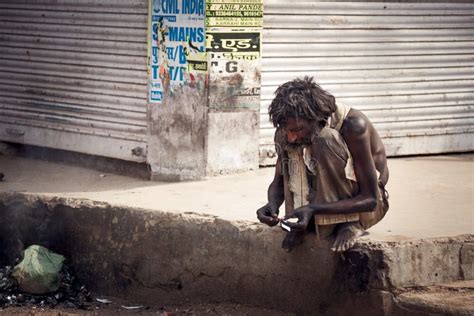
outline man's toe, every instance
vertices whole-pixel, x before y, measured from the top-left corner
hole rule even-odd
[[[347,243],[348,243],[349,238],[345,233],[339,246],[339,247],[338,251],[341,252],[345,251]]]
[[[350,240],[346,240],[342,246],[341,244],[341,250],[339,251],[343,252],[350,248],[350,244],[351,242]]]
[[[349,241],[346,244],[344,251],[345,251],[351,248],[355,245],[356,241],[357,240],[353,239]]]
[[[358,234],[353,236],[351,237],[353,238],[348,239],[346,243],[345,244],[345,249],[342,251],[345,251],[351,248],[356,244],[358,237],[360,237],[360,235]]]
[[[337,234],[337,235],[334,242],[332,248],[331,246],[331,250],[336,252],[336,250],[337,252],[341,243],[342,238],[341,234]]]

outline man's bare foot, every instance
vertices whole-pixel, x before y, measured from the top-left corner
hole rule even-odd
[[[300,232],[292,231],[288,233],[287,234],[282,243],[282,247],[286,252],[290,252],[291,251],[297,246],[303,243],[304,238],[306,234],[306,232]]]
[[[349,222],[338,225],[336,236],[336,239],[331,250],[338,252],[342,252],[347,250],[353,247],[359,237],[362,236],[365,231],[361,226],[359,222]]]

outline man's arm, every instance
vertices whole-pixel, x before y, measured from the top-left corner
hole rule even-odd
[[[281,162],[281,157],[279,156],[276,163],[275,172],[275,176],[268,189],[267,195],[268,201],[266,205],[261,208],[257,210],[257,218],[261,221],[259,222],[265,223],[271,226],[278,224],[278,220],[279,208],[282,204],[284,200],[284,189],[282,169]]]
[[[276,163],[275,170],[275,175],[273,180],[268,189],[267,195],[269,204],[273,209],[278,210],[284,201],[284,186],[281,161],[281,157],[279,156]]]

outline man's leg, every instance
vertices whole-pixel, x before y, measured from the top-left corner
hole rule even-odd
[[[383,185],[379,184],[379,190],[381,198],[378,201],[376,208],[373,212],[360,213],[360,220],[356,222],[352,222],[339,224],[336,228],[336,239],[332,248],[333,251],[341,252],[353,247],[359,237],[365,233],[365,230],[379,222],[385,215],[388,210],[389,205],[388,202],[388,194]]]
[[[315,163],[317,167],[313,185],[316,192],[314,203],[324,203],[333,202],[353,197],[358,191],[358,187],[352,176],[351,168],[353,168],[349,150],[340,133],[333,129],[326,128],[321,131],[319,136],[314,142],[312,149],[312,156],[316,159]],[[316,223],[324,224],[335,219],[339,221],[345,218],[348,222],[337,224],[334,230],[336,234],[336,239],[331,249],[335,251],[344,251],[352,247],[358,238],[363,235],[364,230],[360,223],[356,214],[349,216],[316,216]]]
[[[384,185],[379,180],[378,184],[379,190],[379,194],[376,209],[372,212],[368,212],[360,213],[360,223],[363,228],[367,229],[373,226],[379,222],[385,215],[388,210],[389,206],[388,201],[388,193],[386,190]]]

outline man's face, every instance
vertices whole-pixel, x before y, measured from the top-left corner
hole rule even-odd
[[[295,145],[307,145],[311,144],[311,137],[315,130],[316,126],[311,122],[305,119],[301,119],[289,118],[286,123],[283,127],[283,131],[286,133],[288,142]]]

